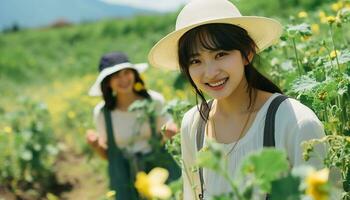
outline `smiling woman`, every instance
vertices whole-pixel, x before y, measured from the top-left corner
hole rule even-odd
[[[179,168],[174,161],[171,156],[164,151],[161,158],[157,157],[162,163],[151,160],[152,154],[159,151],[158,147],[154,143],[161,145],[161,139],[159,135],[162,125],[166,124],[171,125],[169,116],[160,115],[164,101],[162,95],[154,91],[147,90],[144,83],[139,74],[147,68],[147,64],[134,64],[130,63],[126,55],[119,52],[114,52],[105,55],[101,58],[99,68],[100,73],[95,83],[90,90],[90,95],[94,96],[103,95],[103,101],[96,106],[94,110],[94,118],[96,125],[97,132],[90,130],[87,134],[87,141],[99,155],[108,160],[110,181],[110,189],[116,191],[116,199],[129,199],[131,200],[140,199],[134,187],[133,187],[137,171],[148,171],[155,167],[162,167],[167,168],[170,172],[170,181],[178,178],[180,174]],[[140,121],[138,117],[141,113],[137,111],[130,111],[129,108],[138,100],[147,101],[147,104],[153,104],[155,108],[155,114],[144,116],[146,120]],[[171,132],[165,135],[171,136]]]
[[[184,116],[181,127],[181,146],[183,162],[184,200],[203,199],[209,199],[221,195],[230,194],[237,195],[223,176],[207,168],[201,168],[197,171],[191,170],[196,164],[197,152],[211,140],[223,149],[229,174],[233,179],[237,177],[237,170],[241,164],[242,160],[252,152],[260,150],[264,147],[275,147],[283,150],[287,153],[290,166],[296,166],[303,163],[301,143],[312,138],[321,138],[325,135],[322,125],[312,110],[295,100],[284,96],[279,88],[255,69],[253,60],[257,53],[272,45],[281,36],[282,28],[280,23],[272,19],[258,16],[242,16],[239,11],[229,0],[193,0],[184,7],[178,16],[176,24],[176,30],[170,33],[158,42],[151,50],[149,56],[150,63],[154,66],[162,68],[179,68],[191,84],[196,94],[201,99],[200,104],[189,110]],[[322,167],[322,158],[313,158],[309,160],[309,164],[318,167]],[[321,155],[324,153],[324,149],[321,147],[314,150]],[[207,102],[203,93],[207,94],[213,99]],[[269,195],[264,194],[267,200]]]

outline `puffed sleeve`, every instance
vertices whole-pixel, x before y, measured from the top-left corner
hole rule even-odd
[[[309,140],[314,139],[320,139],[325,136],[324,129],[322,123],[316,118],[310,118],[308,119],[303,119],[298,122],[290,132],[295,137],[289,137],[292,141],[289,142],[288,148],[288,152],[290,161],[293,166],[297,166],[303,164],[308,164],[313,166],[319,169],[324,167],[323,162],[324,157],[325,159],[326,151],[326,147],[324,144],[320,144],[316,145],[308,161],[303,160],[303,152],[302,143]]]

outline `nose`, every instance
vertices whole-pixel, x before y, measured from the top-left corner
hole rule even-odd
[[[219,69],[213,61],[207,61],[209,62],[205,62],[205,71],[204,75],[205,79],[210,80],[215,79],[215,78],[219,73]]]

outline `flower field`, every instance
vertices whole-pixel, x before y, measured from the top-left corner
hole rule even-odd
[[[0,199],[77,199],[113,199],[116,191],[109,191],[107,187],[106,163],[95,155],[85,141],[85,131],[94,127],[92,120],[92,109],[101,99],[87,96],[88,90],[97,76],[97,65],[99,57],[104,53],[109,51],[122,50],[129,54],[133,62],[144,62],[150,49],[156,41],[172,30],[176,17],[176,12],[164,15],[138,16],[128,19],[114,19],[59,28],[24,29],[16,32],[0,32],[0,122]],[[199,153],[198,166],[207,167],[216,171],[230,182],[234,193],[215,198],[220,200],[233,199],[245,200],[258,199],[253,192],[254,188],[259,188],[260,194],[270,193],[273,199],[350,200],[350,1],[312,0],[288,1],[267,0],[263,2],[251,0],[242,1],[236,0],[235,4],[249,15],[259,14],[278,18],[284,26],[284,33],[279,42],[259,55],[255,60],[258,70],[265,74],[283,89],[284,93],[298,100],[312,109],[323,123],[327,137],[319,140],[312,140],[303,144],[305,160],[309,159],[316,144],[327,144],[327,155],[324,161],[326,168],[318,171],[306,165],[289,171],[285,153],[268,149],[254,154],[247,158],[241,168],[242,177],[250,177],[249,181],[244,182],[244,188],[239,190],[238,185],[243,184],[227,175],[221,149],[213,144]],[[194,93],[179,73],[151,68],[141,75],[146,82],[146,87],[158,91],[163,94],[168,102],[164,110],[172,115],[178,126],[185,111],[196,102]],[[147,174],[143,172],[137,175],[136,186],[141,195],[147,199],[181,199],[181,180],[165,186],[167,171],[157,168]],[[171,141],[166,146],[180,164],[180,133]],[[335,171],[340,173],[338,179],[333,183],[329,176]],[[275,163],[267,167],[272,170],[266,171],[266,163]],[[283,8],[283,12],[275,13]],[[100,186],[93,189],[95,184]]]

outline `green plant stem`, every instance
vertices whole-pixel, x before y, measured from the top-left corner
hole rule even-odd
[[[327,108],[327,104],[324,104],[324,119],[325,117],[324,121],[327,122],[329,122],[328,113],[327,115],[328,109]]]
[[[341,72],[341,70],[338,58],[338,54],[336,48],[334,40],[334,36],[333,31],[332,24],[330,24],[329,27],[331,38],[332,43],[333,45],[333,49],[335,53],[336,61],[338,68],[340,74]]]
[[[300,64],[298,55],[296,45],[295,38],[294,37],[292,38],[294,51],[295,52],[296,60],[298,68],[299,75],[301,78],[302,73],[301,68],[301,64]]]
[[[234,182],[230,177],[230,176],[227,172],[227,170],[222,170],[224,171],[223,174],[224,178],[229,182],[232,189],[234,193],[237,197],[238,200],[245,200],[243,196],[240,194],[238,189]]]
[[[225,160],[223,169],[221,170],[222,172],[223,177],[228,181],[234,193],[234,195],[236,195],[238,200],[245,200],[245,199],[240,193],[237,186],[228,173],[229,170],[227,168],[227,161]]]

